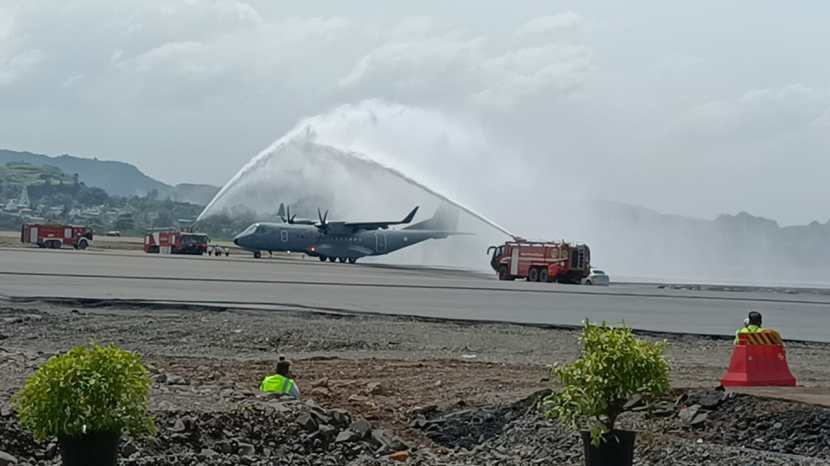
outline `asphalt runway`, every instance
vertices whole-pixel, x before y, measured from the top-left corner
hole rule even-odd
[[[723,335],[733,334],[751,308],[763,312],[766,326],[778,329],[786,339],[830,342],[830,296],[765,292],[725,292],[659,289],[653,285],[615,285],[604,287],[497,281],[494,275],[459,270],[361,264],[321,263],[315,259],[256,259],[240,256],[220,257],[157,256],[136,252],[53,250],[0,248],[0,296],[23,298],[71,298],[139,300],[238,305],[277,309],[289,308],[349,312],[363,312],[441,318],[561,325],[580,325],[585,318],[595,321],[622,322],[639,329],[669,332]]]

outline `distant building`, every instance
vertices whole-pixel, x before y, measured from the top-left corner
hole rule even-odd
[[[24,186],[22,189],[21,195],[17,202],[18,209],[30,208],[30,202],[28,190],[28,186]]]

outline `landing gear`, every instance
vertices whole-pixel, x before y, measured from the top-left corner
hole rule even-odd
[[[354,257],[351,257],[347,259],[350,264],[355,264],[357,260],[358,259]]]
[[[338,259],[340,263],[346,263],[347,259],[348,258],[343,257],[339,257]]]
[[[328,257],[328,260],[333,263],[334,262],[336,261],[336,257]]]
[[[327,257],[322,255],[318,257],[321,262],[325,262],[327,259]]]
[[[255,259],[259,259],[263,256],[262,255],[260,251],[255,251],[253,254],[253,255]]]

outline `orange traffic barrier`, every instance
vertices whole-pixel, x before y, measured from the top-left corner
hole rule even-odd
[[[734,347],[729,367],[721,380],[721,385],[725,387],[736,386],[796,386],[796,380],[790,371],[787,362],[782,339],[777,331],[764,329],[761,333],[753,333],[739,334],[737,342]]]

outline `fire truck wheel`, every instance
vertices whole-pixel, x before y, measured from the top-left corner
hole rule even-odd
[[[499,280],[506,281],[510,279],[506,266],[500,266],[498,276]]]
[[[88,246],[88,242],[84,239],[81,239],[78,243],[77,248],[81,250],[85,250]]]
[[[542,269],[539,273],[539,281],[542,282],[547,282],[549,281],[549,277],[548,270],[546,269]]]
[[[590,280],[586,280],[585,283],[585,285],[591,286],[592,285],[592,281]]]
[[[536,268],[531,268],[528,273],[528,277],[527,280],[533,282],[539,281],[539,270]]]
[[[255,256],[253,257],[257,259],[261,258],[261,253],[260,251],[256,251],[252,254]]]

